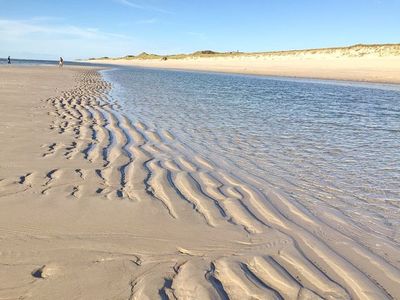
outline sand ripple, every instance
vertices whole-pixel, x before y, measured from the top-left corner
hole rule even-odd
[[[129,253],[102,255],[100,249],[94,250],[99,258],[81,269],[82,278],[93,272],[110,272],[118,278],[108,278],[106,282],[119,281],[125,283],[125,293],[129,299],[378,299],[394,299],[400,295],[399,246],[385,241],[389,257],[382,257],[351,236],[359,228],[354,228],[345,217],[326,210],[317,217],[298,203],[271,188],[262,191],[222,168],[216,163],[192,151],[167,131],[150,127],[142,122],[133,123],[122,114],[116,112],[106,96],[111,86],[94,71],[88,71],[79,78],[80,86],[59,96],[47,100],[53,121],[50,128],[62,135],[69,135],[72,139],[70,145],[51,140],[44,148],[43,161],[58,157],[71,161],[71,168],[51,168],[44,174],[32,170],[18,177],[0,180],[0,196],[30,192],[42,197],[65,194],[67,198],[83,200],[92,196],[101,201],[122,201],[127,203],[127,210],[161,210],[166,217],[159,224],[178,224],[183,228],[189,224],[209,234],[209,238],[200,236],[190,243],[166,234],[163,241],[157,240],[150,230],[145,236],[115,235],[79,235],[68,240],[69,245],[83,245],[86,238],[94,241],[107,239],[114,244],[122,240],[141,240]],[[34,280],[56,280],[59,273],[69,274],[56,264],[31,269]],[[79,157],[90,162],[89,167],[74,167],[72,162]],[[224,230],[235,233],[242,240],[231,240],[232,234],[223,235]],[[157,252],[157,242],[170,245]]]

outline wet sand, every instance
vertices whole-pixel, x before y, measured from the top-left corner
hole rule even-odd
[[[169,132],[149,127],[141,122],[133,123],[115,109],[107,96],[110,86],[94,69],[83,68],[27,67],[0,67],[1,126],[0,169],[0,298],[51,299],[340,299],[400,299],[400,248],[397,241],[359,229],[348,219],[332,210],[311,212],[273,188],[260,190],[204,157],[192,152]],[[376,246],[372,247],[362,241],[366,238]]]

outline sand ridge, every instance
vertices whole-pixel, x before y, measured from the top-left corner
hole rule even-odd
[[[44,110],[48,112],[48,132],[42,134],[50,140],[41,148],[37,159],[40,166],[13,177],[2,173],[0,182],[1,234],[0,265],[0,297],[20,297],[40,299],[241,299],[396,299],[400,292],[399,262],[379,255],[346,233],[346,219],[336,216],[328,220],[311,214],[299,203],[294,203],[272,188],[260,189],[220,167],[217,163],[190,151],[171,133],[140,122],[133,123],[119,111],[117,102],[109,101],[108,92],[112,87],[94,69],[77,72],[77,86],[44,101]],[[398,245],[385,241],[386,250],[395,258],[400,254]],[[29,221],[19,215],[29,216]]]

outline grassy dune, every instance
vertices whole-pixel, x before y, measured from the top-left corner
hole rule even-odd
[[[210,50],[197,51],[189,54],[179,54],[167,55],[151,54],[143,52],[138,55],[127,55],[123,57],[109,58],[110,57],[92,58],[88,60],[118,60],[122,59],[127,60],[141,60],[166,59],[177,59],[221,57],[257,56],[255,57],[268,56],[301,56],[326,55],[333,56],[331,55],[351,57],[360,57],[372,55],[377,56],[400,56],[400,44],[358,44],[346,47],[320,48],[316,49],[294,50],[263,52],[241,52],[237,51],[233,52],[218,52]]]

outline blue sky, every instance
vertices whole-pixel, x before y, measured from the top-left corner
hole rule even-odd
[[[122,56],[128,54],[136,54],[143,51],[162,54],[184,53],[207,49],[219,51],[262,51],[340,46],[361,43],[400,43],[400,0],[218,0],[71,0],[65,1],[35,0],[0,0],[0,57],[38,58],[40,59],[57,58],[62,55],[68,59],[85,58],[95,56]]]

